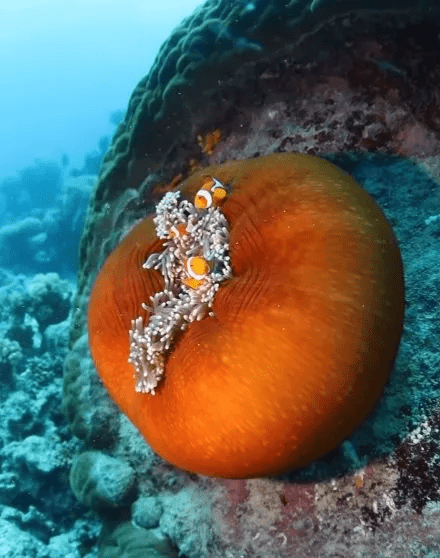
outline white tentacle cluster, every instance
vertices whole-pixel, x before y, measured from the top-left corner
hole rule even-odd
[[[142,267],[148,269],[155,269],[161,272],[164,278],[164,290],[151,296],[149,305],[143,303],[142,307],[150,312],[150,319],[146,325],[140,316],[132,321],[132,328],[129,332],[130,351],[129,362],[134,366],[135,388],[137,392],[155,394],[155,390],[164,373],[166,356],[177,332],[184,330],[192,322],[213,314],[211,310],[215,295],[221,283],[232,276],[229,252],[229,237],[228,224],[218,205],[226,195],[226,189],[217,179],[209,178],[196,195],[194,204],[187,200],[179,200],[180,192],[167,193],[157,206],[154,220],[157,236],[165,241],[163,251],[151,254]]]

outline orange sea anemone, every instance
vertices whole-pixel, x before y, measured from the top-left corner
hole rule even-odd
[[[134,227],[106,260],[95,282],[90,299],[88,317],[90,348],[98,371],[112,398],[143,434],[153,449],[166,460],[183,469],[212,476],[242,478],[276,474],[303,465],[331,451],[364,420],[381,394],[393,363],[402,331],[404,296],[402,262],[390,225],[369,195],[346,173],[320,158],[299,154],[278,154],[242,161],[234,161],[200,170],[180,185],[182,196],[192,201],[210,175],[226,188],[221,210],[229,225],[229,256],[233,274],[220,283],[210,311],[203,319],[187,324],[163,357],[163,375],[153,393],[135,392],[134,368],[130,362],[129,332],[138,316],[146,325],[150,318],[149,297],[164,290],[164,278],[158,269],[144,269],[143,264],[153,254],[163,251],[163,242],[157,239],[153,218],[147,217]],[[209,266],[198,260],[196,264],[208,273]]]

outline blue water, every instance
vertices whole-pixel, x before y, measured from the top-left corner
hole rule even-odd
[[[99,138],[112,133],[113,128],[108,118],[112,111],[125,108],[131,92],[139,79],[147,73],[160,46],[175,26],[199,4],[199,0],[164,0],[160,3],[138,0],[100,0],[64,2],[59,0],[0,0],[0,134],[3,139],[0,154],[0,179],[33,162],[35,158],[51,158],[59,161],[63,153],[67,154],[73,166],[79,166],[85,154],[96,148]]]
[[[0,267],[6,267],[15,273],[26,273],[56,271],[65,276],[76,272],[77,248],[88,197],[102,157],[108,146],[117,124],[122,118],[133,88],[148,71],[160,46],[175,26],[199,4],[198,0],[165,0],[159,4],[147,1],[104,0],[64,2],[57,0],[0,0],[0,135],[2,139],[0,153]]]

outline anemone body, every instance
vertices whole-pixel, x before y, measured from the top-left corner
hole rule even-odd
[[[160,250],[151,216],[142,220],[119,244],[103,265],[91,293],[88,317],[90,347],[98,371],[112,398],[139,429],[153,449],[170,463],[186,470],[219,477],[244,478],[276,474],[302,466],[332,450],[367,417],[380,396],[392,367],[402,330],[404,295],[402,264],[399,251],[390,226],[379,207],[348,174],[320,158],[299,154],[278,154],[242,161],[235,161],[203,169],[190,177],[180,188],[191,199],[209,174],[231,188],[221,208],[230,225],[230,249],[233,277],[218,289],[213,307],[214,316],[192,323],[176,342],[167,358],[164,377],[154,395],[136,393],[129,357],[128,331],[132,320],[139,316],[149,319],[141,304],[163,287],[160,273],[141,268],[149,254]]]

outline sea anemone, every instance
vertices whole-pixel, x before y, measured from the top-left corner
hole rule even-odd
[[[381,395],[395,357],[402,330],[404,295],[402,264],[399,251],[389,223],[373,200],[350,176],[327,161],[302,154],[277,154],[243,161],[234,161],[200,170],[180,185],[179,193],[165,199],[156,216],[148,216],[133,228],[106,260],[94,284],[90,298],[88,320],[90,348],[98,371],[112,398],[139,429],[156,452],[174,465],[196,473],[231,478],[243,478],[275,474],[302,466],[332,450],[366,418]],[[157,356],[158,368],[152,367],[143,348],[158,341],[157,333],[149,337],[148,326],[187,293],[199,305],[192,318],[178,311]],[[226,230],[213,242],[217,227],[204,229],[208,207],[196,205],[200,190],[210,190],[215,183],[223,191],[211,208]],[[189,274],[188,258],[198,257],[197,268],[201,283],[184,283]],[[201,226],[204,236],[183,239],[176,256],[176,238],[187,235],[188,226]],[[182,220],[160,227],[183,202]],[[199,298],[198,288],[211,289],[209,297]],[[155,380],[143,382],[145,375]]]

